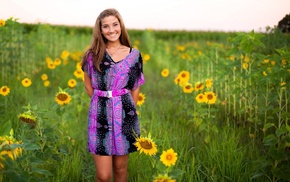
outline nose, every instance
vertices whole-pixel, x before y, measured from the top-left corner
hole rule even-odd
[[[109,27],[109,32],[113,32],[114,31],[114,27],[112,26]]]

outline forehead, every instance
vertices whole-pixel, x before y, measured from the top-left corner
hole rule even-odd
[[[101,21],[102,25],[107,24],[112,24],[118,22],[119,22],[117,18],[115,16],[111,15],[110,16],[104,17]]]

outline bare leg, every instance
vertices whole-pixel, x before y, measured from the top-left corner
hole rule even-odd
[[[128,180],[128,165],[129,155],[124,155],[122,156],[113,156],[113,160],[114,174],[114,182],[127,182]]]
[[[112,178],[112,160],[112,156],[107,156],[93,155],[96,171],[96,182],[110,182]]]

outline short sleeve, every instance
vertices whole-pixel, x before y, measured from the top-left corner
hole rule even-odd
[[[132,90],[134,90],[140,86],[144,84],[145,80],[143,70],[143,60],[141,55],[139,52],[138,60],[135,65],[133,69],[134,69],[133,73],[136,74],[131,76],[136,79],[132,79],[134,80],[134,84],[133,85]]]
[[[84,64],[82,65],[82,69],[90,78],[91,76],[91,69],[90,69],[92,61],[92,56],[90,53],[86,60]]]

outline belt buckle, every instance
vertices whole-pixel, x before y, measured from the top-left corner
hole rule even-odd
[[[107,91],[108,98],[112,98],[112,91]]]

